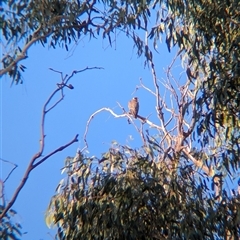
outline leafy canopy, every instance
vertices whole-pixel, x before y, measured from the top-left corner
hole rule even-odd
[[[217,203],[212,197],[207,183],[208,179],[204,179],[200,174],[196,174],[190,164],[178,167],[176,176],[171,165],[160,159],[153,162],[144,149],[135,151],[127,146],[121,146],[117,144],[104,154],[101,159],[85,157],[79,153],[73,158],[68,157],[65,162],[64,172],[68,175],[65,179],[61,181],[57,188],[57,193],[52,198],[47,211],[46,220],[47,225],[57,224],[58,228],[57,239],[176,239],[223,239],[228,231],[233,236],[239,236],[240,197],[231,199],[225,196],[223,202]]]

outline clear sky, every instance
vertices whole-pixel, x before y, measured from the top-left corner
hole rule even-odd
[[[144,116],[153,115],[150,119],[154,121],[155,103],[154,97],[142,89],[135,91],[141,77],[150,88],[153,86],[151,72],[148,67],[144,67],[144,57],[137,57],[131,38],[129,40],[123,33],[116,37],[116,41],[111,48],[108,41],[100,38],[98,40],[85,38],[71,47],[76,50],[67,52],[63,49],[49,49],[39,44],[32,47],[28,53],[29,58],[21,63],[28,68],[23,75],[24,84],[10,87],[11,80],[6,76],[1,77],[0,87],[1,127],[0,158],[19,165],[5,184],[5,198],[9,201],[22,178],[31,158],[39,149],[41,111],[44,103],[52,92],[56,89],[56,84],[61,82],[60,75],[48,69],[52,68],[69,75],[73,70],[80,70],[86,67],[103,67],[103,70],[89,70],[74,76],[70,82],[74,86],[74,90],[65,89],[65,99],[47,115],[45,128],[46,138],[45,155],[72,140],[75,135],[79,133],[79,142],[58,153],[39,166],[31,173],[27,183],[24,187],[13,207],[19,213],[15,219],[22,225],[24,234],[22,240],[50,239],[54,236],[56,229],[48,229],[44,220],[44,214],[59,182],[63,177],[60,170],[64,165],[64,161],[67,156],[74,156],[77,149],[84,147],[83,136],[87,120],[92,113],[103,107],[109,107],[120,115],[123,111],[118,107],[117,102],[127,109],[127,102],[134,96],[139,97],[140,105],[139,115]],[[126,118],[115,118],[107,112],[102,112],[93,119],[88,133],[89,155],[99,156],[111,146],[111,141],[115,140],[121,144],[128,144],[134,147],[142,147],[142,142],[134,127],[128,123]],[[162,44],[159,49],[159,54],[155,54],[154,58],[159,79],[165,77],[164,69],[171,63],[173,55],[168,53],[166,45]],[[3,180],[11,169],[11,165],[1,162],[0,169],[0,176]]]

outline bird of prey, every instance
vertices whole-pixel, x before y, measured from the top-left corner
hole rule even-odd
[[[128,102],[129,113],[135,118],[137,118],[139,109],[139,104],[138,99],[139,98],[135,97],[133,99]]]

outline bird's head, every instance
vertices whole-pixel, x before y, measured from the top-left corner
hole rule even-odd
[[[138,97],[134,97],[133,100],[138,101]]]

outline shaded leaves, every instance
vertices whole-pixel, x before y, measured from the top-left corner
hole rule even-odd
[[[149,161],[148,156],[129,148],[119,146],[104,154],[101,162],[96,158],[87,158],[80,154],[73,158],[78,160],[74,165],[69,162],[65,167],[71,169],[71,173],[66,179],[62,191],[53,197],[46,213],[46,223],[58,225],[58,239],[162,239],[167,237],[182,239],[213,239],[217,236],[223,237],[227,230],[234,236],[239,236],[239,223],[237,219],[239,206],[239,195],[234,198],[225,198],[221,203],[217,203],[210,195],[205,180],[198,182],[191,166],[179,167],[178,175],[172,174],[171,168],[163,161]],[[226,216],[232,216],[226,221]]]
[[[17,213],[15,210],[11,209],[9,211],[1,221],[0,226],[0,238],[3,239],[8,239],[19,240],[22,235],[22,228],[21,226],[14,218]],[[3,206],[0,206],[0,211],[1,213],[4,208]]]

